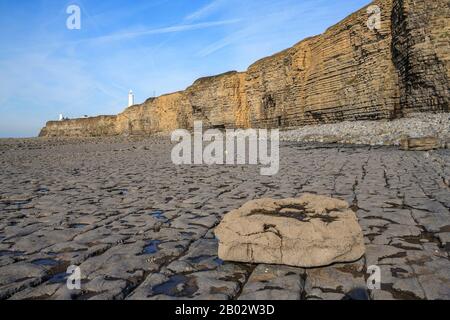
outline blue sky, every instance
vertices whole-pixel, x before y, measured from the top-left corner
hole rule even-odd
[[[369,0],[117,0],[99,1],[89,0],[75,1],[39,0],[0,0],[0,137],[35,137],[46,121],[56,119],[60,113],[72,118],[88,115],[117,114],[126,107],[128,90],[133,89],[136,94],[136,102],[143,102],[148,97],[185,89],[197,78],[233,70],[241,71],[257,60],[291,46],[305,37],[321,33],[328,27],[370,2]],[[77,4],[81,9],[81,30],[67,30],[67,6]]]

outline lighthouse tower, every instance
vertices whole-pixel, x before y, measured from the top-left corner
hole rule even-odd
[[[134,105],[134,94],[132,90],[129,91],[128,100],[128,107],[130,107]]]

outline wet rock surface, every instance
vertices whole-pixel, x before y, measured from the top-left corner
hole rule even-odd
[[[350,262],[358,260],[364,255],[365,251],[363,235],[354,212],[349,209],[348,203],[338,199],[310,194],[305,194],[297,198],[277,200],[271,199],[261,199],[250,201],[240,208],[227,213],[219,226],[215,229],[215,233],[219,240],[219,256],[222,260],[239,262],[279,264],[300,267],[317,267],[330,265],[339,262]]]
[[[368,299],[450,299],[450,263],[449,259],[450,207],[450,152],[446,149],[428,152],[401,151],[393,147],[365,147],[319,144],[285,143],[280,148],[280,173],[272,177],[260,176],[259,166],[174,166],[170,159],[171,144],[161,139],[109,139],[59,140],[0,140],[1,177],[0,216],[0,299]],[[274,265],[225,262],[217,257],[218,241],[212,232],[227,213],[254,199],[267,198],[280,199],[296,197],[305,193],[319,194],[345,200],[356,213],[363,231],[367,254],[357,262],[310,269]],[[71,264],[81,267],[82,284],[81,290],[68,291],[66,270]],[[367,290],[368,268],[376,264],[381,270],[381,290]]]

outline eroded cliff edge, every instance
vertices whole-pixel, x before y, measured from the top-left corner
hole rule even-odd
[[[302,41],[290,48],[272,56],[260,60],[252,65],[244,72],[230,72],[220,75],[199,79],[186,90],[149,99],[145,103],[133,106],[116,116],[104,116],[47,123],[39,135],[44,137],[67,136],[107,136],[124,134],[143,135],[170,131],[180,128],[191,129],[194,120],[202,120],[205,127],[216,128],[241,127],[292,127],[310,124],[336,122],[345,120],[394,119],[417,111],[449,112],[450,90],[449,86],[450,42],[450,8],[448,0],[377,0],[370,3],[381,8],[381,29],[370,30],[367,26],[369,14],[366,7],[351,15],[322,34]]]

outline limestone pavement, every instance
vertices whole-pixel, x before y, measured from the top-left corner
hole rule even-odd
[[[280,173],[272,177],[259,175],[259,166],[174,166],[170,159],[171,144],[163,139],[102,138],[70,140],[0,140],[0,195],[0,299],[365,299],[450,299],[450,270],[449,251],[450,231],[450,150],[426,152],[401,151],[394,147],[374,147],[315,144],[285,143],[280,146]],[[353,263],[310,269],[273,265],[222,262],[217,255],[218,242],[212,231],[226,213],[253,199],[264,198],[278,199],[296,197],[304,193],[318,194],[348,201],[356,213],[363,230],[367,254],[361,259]],[[68,265],[78,265],[82,273],[82,289],[69,292],[66,285]],[[366,290],[367,268],[372,265],[381,267],[382,290]]]

